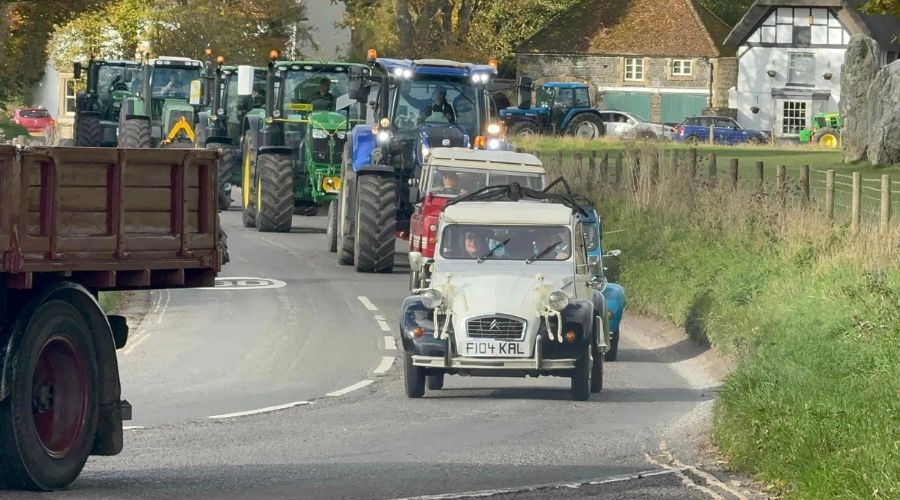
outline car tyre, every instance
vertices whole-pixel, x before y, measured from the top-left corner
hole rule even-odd
[[[420,398],[424,395],[425,391],[426,378],[425,369],[421,367],[414,366],[412,360],[412,355],[408,353],[404,353],[404,377],[406,394],[408,398]]]
[[[584,401],[590,398],[591,390],[591,385],[590,381],[592,368],[592,350],[591,343],[587,343],[583,355],[576,362],[574,371],[571,377],[571,391],[573,399],[577,401]]]

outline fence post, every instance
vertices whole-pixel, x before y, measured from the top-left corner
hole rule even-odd
[[[800,179],[802,198],[801,202],[803,206],[807,206],[810,201],[810,165],[803,165],[801,168],[801,175]]]
[[[650,176],[650,182],[651,186],[655,187],[658,182],[660,171],[660,164],[662,161],[661,154],[662,156],[662,150],[658,150],[655,154],[652,155],[649,174]]]
[[[715,144],[714,143],[714,128],[715,128],[712,124],[709,128],[709,138],[708,143],[711,145]]]
[[[757,161],[756,164],[757,189],[758,193],[762,195],[765,191],[764,170],[764,161]]]
[[[615,188],[619,188],[622,178],[623,160],[622,151],[618,152],[615,160],[614,171],[614,181],[613,183]]]
[[[518,153],[522,153],[524,152],[524,148],[520,147],[516,147],[515,150]]]
[[[780,202],[783,206],[786,198],[786,165],[782,165],[777,166],[777,190]]]
[[[697,149],[692,147],[689,151],[689,171],[690,179],[692,180],[696,179],[697,173]]]
[[[557,168],[559,168],[561,172],[563,168],[563,151],[558,149],[557,154],[557,159],[556,157],[557,164]]]
[[[738,173],[739,161],[736,157],[730,160],[730,174],[732,189],[736,191],[738,186]]]
[[[675,177],[677,175],[678,165],[678,150],[673,148],[674,149],[670,149],[670,173],[671,177]]]
[[[581,184],[584,174],[582,167],[583,167],[582,158],[582,152],[573,152],[573,180],[575,181],[575,185],[578,186]]]
[[[835,170],[826,170],[826,181],[825,204],[826,214],[829,220],[834,220],[834,205],[835,183]]]
[[[605,150],[601,152],[600,161],[600,172],[601,178],[603,183],[609,184],[609,179],[608,175],[609,169],[609,152]]]
[[[712,184],[715,184],[716,180],[717,172],[717,158],[715,153],[709,153],[708,158],[708,177]]]
[[[861,172],[853,172],[852,189],[851,216],[851,228],[854,233],[858,232],[859,230],[861,218]]]
[[[881,199],[880,222],[880,230],[883,234],[887,232],[889,228],[891,216],[891,183],[890,174],[883,174],[881,178]]]
[[[634,161],[634,165],[632,171],[632,189],[635,193],[638,191],[640,182],[642,175],[642,166],[641,161],[643,154],[640,150],[635,155]]]

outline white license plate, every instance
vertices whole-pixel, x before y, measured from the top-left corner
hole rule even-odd
[[[483,340],[464,340],[462,347],[462,355],[466,357],[526,357],[528,354],[524,342],[513,341]]]

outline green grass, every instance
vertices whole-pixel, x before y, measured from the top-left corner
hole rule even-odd
[[[121,307],[124,300],[124,292],[99,292],[99,303],[104,312],[108,314],[114,312],[120,307]]]
[[[794,498],[900,498],[900,233],[854,235],[843,226],[834,227],[815,212],[779,208],[770,198],[756,199],[723,188],[707,189],[684,182],[673,182],[653,191],[630,193],[604,192],[597,198],[607,231],[606,246],[624,250],[615,272],[628,291],[630,310],[662,317],[684,326],[690,336],[707,342],[738,359],[737,368],[725,381],[716,404],[713,437],[732,465],[776,486],[776,491]],[[570,178],[580,178],[571,168],[562,171]]]

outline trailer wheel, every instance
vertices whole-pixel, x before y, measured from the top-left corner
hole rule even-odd
[[[257,230],[261,232],[289,232],[291,228],[294,203],[293,177],[292,162],[289,156],[267,154],[258,157],[257,166],[259,171],[256,198],[257,209],[256,220]]]
[[[421,398],[425,392],[426,376],[424,368],[412,365],[412,356],[408,353],[404,353],[404,374],[405,388],[408,398]]]
[[[219,155],[217,166],[218,206],[220,211],[227,211],[232,202],[230,183],[233,158],[233,149],[225,144],[217,143],[211,143],[206,145],[206,149],[218,151]],[[226,190],[226,185],[229,186]]]
[[[354,240],[354,261],[358,272],[377,273],[388,273],[392,271],[394,262],[397,203],[397,184],[394,178],[380,175],[362,175],[357,178],[357,203],[356,232]]]
[[[590,398],[592,363],[592,348],[589,342],[582,356],[576,362],[574,371],[571,377],[571,392],[574,400],[579,401],[584,401]]]
[[[91,452],[98,424],[99,370],[90,330],[78,311],[66,301],[52,300],[40,306],[33,314],[16,352],[11,359],[14,364],[9,396],[0,403],[0,481],[6,487],[49,491],[65,488],[77,478]]]
[[[253,145],[253,138],[249,131],[245,133],[243,144],[242,177],[241,187],[242,191],[242,222],[245,227],[255,227],[256,223],[256,213],[255,198],[253,194],[255,190],[252,167],[254,162],[255,153]]]
[[[337,227],[338,221],[338,200],[334,200],[329,203],[327,216],[326,239],[329,252],[337,252],[338,231]]]
[[[81,147],[100,147],[102,144],[102,129],[99,116],[92,114],[80,115],[76,118],[77,124],[77,132],[75,140],[75,145]]]
[[[136,148],[145,149],[151,147],[151,124],[149,120],[143,119],[128,119],[123,122],[118,141],[118,147],[123,148]]]

